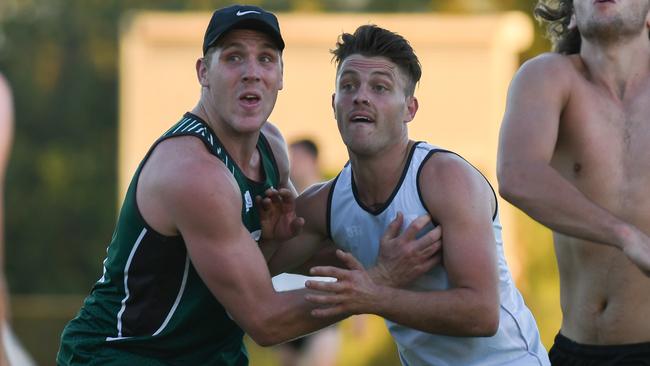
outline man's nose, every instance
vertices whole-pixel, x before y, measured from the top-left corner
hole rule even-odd
[[[360,87],[355,95],[353,100],[354,104],[362,104],[369,105],[370,103],[367,88],[363,87]]]
[[[249,61],[245,63],[244,68],[242,79],[244,82],[260,81],[260,67],[256,62],[252,61]]]

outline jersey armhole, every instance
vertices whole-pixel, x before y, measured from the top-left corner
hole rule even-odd
[[[327,237],[331,240],[333,241],[333,239],[331,231],[331,217],[333,213],[332,212],[332,203],[334,191],[335,190],[336,184],[341,173],[339,173],[334,179],[332,182],[329,193],[328,194],[326,212],[326,225]]]
[[[498,214],[498,198],[494,189],[488,180],[483,173],[472,164],[460,155],[452,151],[443,149],[431,149],[425,157],[419,167],[416,177],[416,185],[419,198],[421,203],[425,209],[431,217],[431,213],[424,201],[420,184],[420,178],[421,172],[425,164],[431,156],[438,152],[449,153],[453,154],[459,157],[468,163],[473,168],[483,177],[490,188],[494,197],[495,201],[495,209],[492,217],[492,221],[494,221]],[[435,222],[432,217],[432,221],[436,227],[439,223]]]

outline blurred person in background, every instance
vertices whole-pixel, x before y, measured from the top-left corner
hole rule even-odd
[[[592,366],[599,365],[650,365],[650,149],[650,0],[562,0],[558,1],[540,0],[535,10],[537,18],[546,23],[555,52],[543,54],[528,61],[517,72],[510,87],[499,143],[498,174],[501,195],[534,219],[552,230],[560,278],[560,297],[563,316],[560,330],[550,351],[552,365]]]
[[[291,181],[299,194],[303,192],[308,187],[323,180],[319,163],[319,150],[317,144],[311,139],[305,138],[293,142],[289,145],[290,173]]]
[[[5,181],[6,170],[11,149],[13,134],[13,102],[11,90],[9,84],[2,74],[0,74],[0,319],[2,330],[6,325],[6,309],[8,305],[8,295],[4,265],[5,260],[4,255],[4,240],[5,236],[4,229],[4,203]],[[5,348],[0,346],[0,365],[7,365]],[[0,334],[0,344],[4,344],[5,335],[3,330]]]
[[[290,341],[276,347],[282,366],[331,366],[335,365],[339,349],[340,336],[337,326],[331,326],[313,334]],[[289,144],[290,175],[291,181],[299,194],[310,186],[323,180],[319,163],[319,150],[317,145],[312,139],[304,138],[295,141]],[[273,277],[274,287],[278,290],[304,288],[304,282],[312,277],[295,274],[284,273]]]

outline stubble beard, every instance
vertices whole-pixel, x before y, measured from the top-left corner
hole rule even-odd
[[[645,12],[635,13],[626,17],[622,14],[617,14],[606,19],[599,20],[592,17],[583,22],[578,22],[578,28],[581,35],[584,39],[597,43],[606,44],[611,44],[636,36],[641,33],[646,24],[646,17],[639,14],[648,14],[648,8]]]

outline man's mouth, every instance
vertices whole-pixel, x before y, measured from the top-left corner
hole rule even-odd
[[[261,99],[259,95],[252,93],[245,93],[240,96],[239,100],[247,104],[254,104],[260,101],[260,99]]]
[[[350,120],[351,122],[360,123],[370,123],[374,122],[374,119],[369,115],[365,113],[354,113],[350,116]]]

